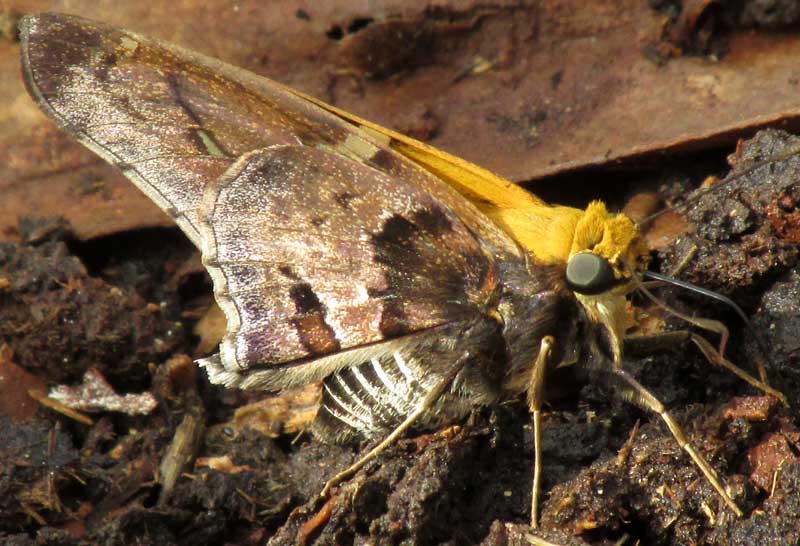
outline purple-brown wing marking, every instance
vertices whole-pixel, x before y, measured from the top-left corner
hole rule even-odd
[[[200,215],[204,260],[214,280],[217,299],[228,317],[229,330],[219,349],[223,368],[230,372],[263,369],[261,382],[269,382],[269,366],[337,353],[478,316],[477,305],[491,296],[493,259],[451,210],[421,189],[358,162],[321,150],[298,146],[281,146],[246,154],[218,181],[207,186]],[[320,368],[315,377],[320,379],[332,371]]]
[[[119,168],[177,222],[204,254],[215,282],[215,291],[230,323],[219,357],[204,361],[213,380],[231,384],[285,386],[319,378],[338,369],[413,348],[418,333],[461,318],[491,294],[493,252],[520,260],[519,248],[504,233],[451,187],[395,151],[383,140],[300,97],[274,82],[182,48],[84,19],[57,13],[25,17],[21,24],[23,71],[29,90],[47,114],[88,147]],[[279,369],[303,370],[281,377]],[[250,368],[260,368],[252,376],[241,372]]]

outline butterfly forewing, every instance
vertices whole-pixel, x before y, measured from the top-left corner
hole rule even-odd
[[[174,218],[196,245],[200,246],[197,211],[205,184],[221,175],[244,153],[274,145],[295,144],[325,148],[362,161],[395,176],[411,180],[445,202],[478,233],[514,254],[517,250],[511,239],[444,183],[392,150],[387,142],[374,141],[352,123],[269,80],[233,66],[174,45],[78,17],[47,13],[23,18],[21,28],[23,73],[30,92],[55,121],[103,158],[118,166],[138,187]]]
[[[118,167],[164,210],[175,217],[188,236],[199,246],[197,209],[206,183],[222,175],[239,156],[253,150],[277,144],[332,142],[345,139],[348,125],[316,107],[289,94],[261,84],[262,79],[212,59],[123,30],[78,18],[55,14],[45,14],[25,18],[20,26],[23,49],[23,72],[32,95],[61,126],[78,137],[88,147]]]

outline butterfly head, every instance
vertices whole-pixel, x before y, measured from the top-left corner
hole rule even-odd
[[[565,282],[582,307],[590,323],[600,327],[607,351],[616,364],[620,362],[622,355],[622,342],[626,330],[631,323],[631,316],[626,297],[635,287],[634,277],[641,275],[647,264],[649,252],[632,220],[623,214],[610,214],[602,202],[591,202],[577,221],[565,268]]]

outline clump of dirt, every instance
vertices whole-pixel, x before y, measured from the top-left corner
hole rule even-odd
[[[794,151],[800,148],[800,139],[780,131],[766,130],[745,143],[730,159],[733,169],[727,177],[685,195],[686,216],[694,226],[694,230],[680,238],[664,256],[664,267],[668,269],[675,266],[695,249],[694,257],[681,272],[681,278],[751,304],[763,289],[759,283],[770,281],[796,264],[800,250],[800,240],[795,231],[799,224],[795,205],[800,197],[797,181],[800,174],[800,159]],[[755,167],[763,161],[790,153],[785,159]]]
[[[78,380],[89,367],[99,368],[113,383],[128,387],[141,388],[149,383],[148,363],[162,361],[167,356],[186,348],[186,333],[178,313],[166,312],[170,306],[144,300],[130,284],[111,284],[100,278],[90,276],[83,262],[71,253],[68,243],[58,238],[63,232],[57,230],[50,233],[54,236],[32,244],[0,243],[0,339],[13,347],[16,363],[53,383]]]

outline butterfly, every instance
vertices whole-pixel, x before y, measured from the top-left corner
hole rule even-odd
[[[540,417],[546,369],[562,362],[579,361],[632,402],[658,413],[733,512],[742,514],[706,461],[697,453],[662,404],[623,368],[624,339],[632,318],[628,296],[638,288],[650,254],[634,222],[623,214],[611,214],[603,203],[595,200],[585,210],[546,204],[520,187],[475,165],[348,113],[278,83],[174,45],[74,16],[48,13],[25,17],[21,23],[23,75],[29,92],[47,115],[91,150],[118,168],[175,221],[200,252],[214,285],[214,295],[228,322],[218,354],[198,361],[213,382],[233,387],[278,391],[321,381],[323,387],[314,433],[333,441],[384,438],[368,455],[329,481],[323,495],[410,428],[425,430],[456,422],[476,408],[525,394],[533,417],[536,453],[532,493],[532,524],[536,526],[541,473]],[[711,360],[728,363],[709,343],[693,338]],[[749,382],[770,393],[777,392],[748,375]]]

